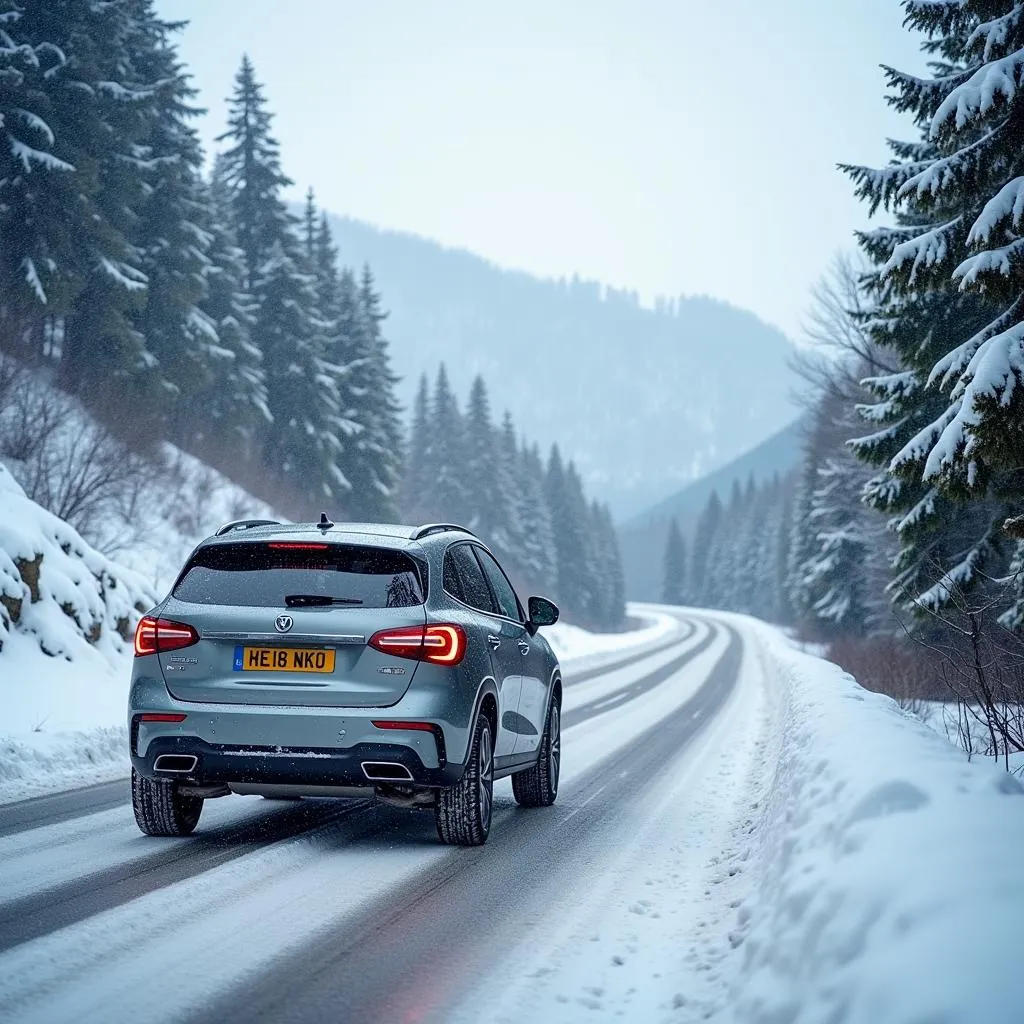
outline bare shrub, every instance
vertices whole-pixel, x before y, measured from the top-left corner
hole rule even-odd
[[[940,659],[903,637],[860,637],[846,636],[833,641],[829,646],[829,658],[852,675],[867,689],[893,697],[904,708],[924,718],[926,702],[948,700],[949,692],[943,677],[943,666]]]
[[[965,750],[1002,760],[1008,769],[1010,756],[1024,751],[1024,637],[1002,625],[998,617],[1000,609],[1006,607],[1012,580],[986,579],[987,585],[970,594],[953,581],[947,584],[948,603],[940,609],[925,609],[937,626],[933,636],[923,635],[918,641],[940,665],[941,677],[957,705],[956,731]]]
[[[135,540],[133,522],[153,471],[151,461],[114,437],[105,427],[84,415],[75,401],[49,384],[40,374],[20,368],[13,360],[0,354],[0,457],[12,464],[16,477],[30,499],[71,524],[90,544],[107,554],[114,554]]]

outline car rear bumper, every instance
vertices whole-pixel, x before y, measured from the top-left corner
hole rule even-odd
[[[342,749],[239,746],[212,744],[193,735],[153,737],[141,755],[132,746],[132,764],[140,774],[151,779],[177,779],[192,785],[223,783],[357,787],[384,783],[439,787],[454,785],[461,777],[465,766],[440,760],[440,767],[426,767],[415,749],[401,743],[362,743]]]

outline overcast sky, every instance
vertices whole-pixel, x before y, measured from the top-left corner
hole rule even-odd
[[[224,126],[226,98],[243,51],[251,55],[273,111],[286,174],[296,180],[296,196],[311,184],[328,209],[470,249],[502,265],[554,276],[578,274],[652,296],[707,293],[748,308],[795,336],[807,307],[809,287],[866,218],[835,162],[884,163],[886,136],[910,134],[906,124],[884,105],[881,63],[921,69],[916,41],[902,27],[898,0],[517,0],[516,4],[474,0],[156,0],[163,16],[190,20],[179,41],[208,112],[201,129],[208,148]]]

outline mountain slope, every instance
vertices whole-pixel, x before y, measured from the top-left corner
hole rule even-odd
[[[654,310],[641,307],[634,296],[590,282],[541,280],[522,272],[502,270],[482,258],[409,235],[381,230],[350,218],[333,217],[332,226],[343,264],[370,263],[391,316],[386,324],[397,372],[403,376],[401,398],[410,406],[418,376],[446,361],[456,390],[465,396],[474,374],[483,373],[499,410],[509,408],[528,436],[546,446],[557,441],[578,464],[592,493],[610,502],[618,518],[644,508],[689,481],[721,465],[792,420],[790,345],[782,334],[747,312],[708,298],[684,298]]]
[[[660,600],[664,554],[670,520],[674,515],[686,537],[690,535],[697,519],[713,491],[717,490],[723,501],[727,501],[734,481],[743,484],[752,477],[756,483],[768,480],[775,474],[782,476],[796,468],[801,454],[803,420],[796,420],[751,450],[624,523],[619,529],[619,537],[627,584],[627,594],[631,600]]]

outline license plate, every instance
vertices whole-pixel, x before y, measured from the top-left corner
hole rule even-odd
[[[298,673],[333,673],[335,666],[335,649],[307,649],[264,647],[247,647],[237,646],[234,653],[234,671],[272,671]]]

